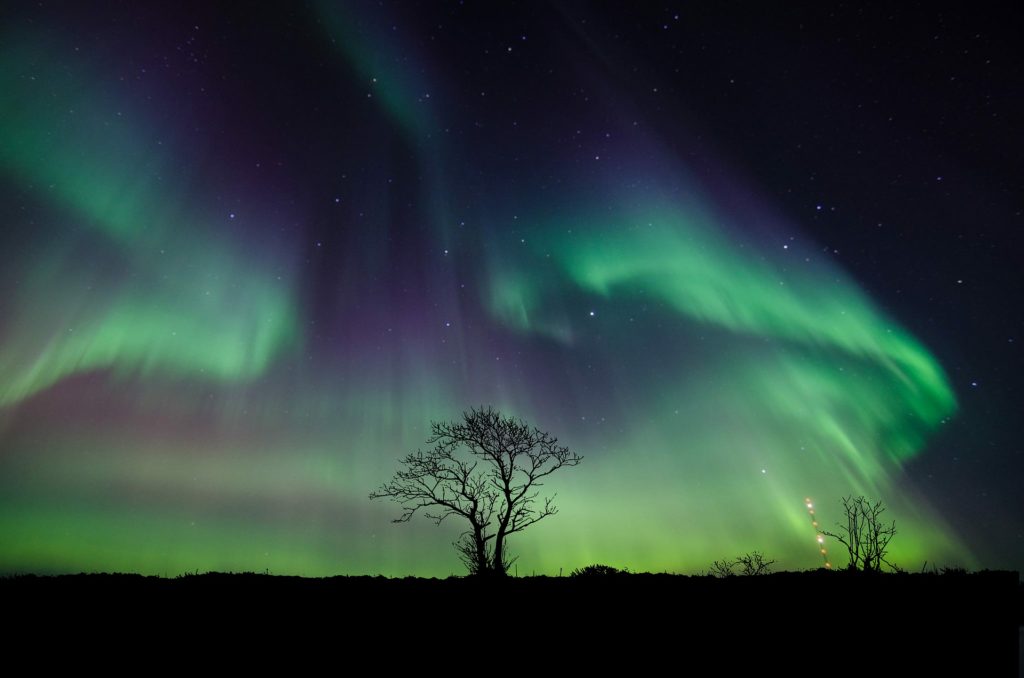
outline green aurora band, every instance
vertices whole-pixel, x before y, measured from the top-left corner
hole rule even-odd
[[[297,337],[288,287],[259,273],[228,244],[210,236],[212,218],[166,196],[187,194],[188,187],[176,187],[166,178],[176,174],[160,135],[131,126],[124,118],[133,108],[113,95],[101,105],[37,44],[35,51],[22,47],[0,55],[0,88],[9,94],[0,103],[0,116],[6,123],[0,133],[0,169],[65,210],[65,226],[20,275],[10,314],[18,320],[6,329],[0,360],[0,406],[17,402],[77,372],[109,367],[116,375],[162,371],[180,374],[200,373],[230,381],[254,377],[262,372],[276,353]],[[87,231],[95,229],[102,256],[84,257],[92,245]]]
[[[393,473],[397,457],[423,443],[431,419],[453,418],[470,405],[487,402],[547,429],[585,456],[584,464],[551,479],[561,512],[515,539],[520,571],[554,574],[597,561],[637,570],[699,572],[713,560],[758,548],[787,568],[815,567],[821,560],[803,500],[813,496],[825,526],[839,519],[838,498],[853,491],[884,499],[901,532],[893,542],[893,561],[912,568],[924,560],[975,564],[971,555],[902,472],[957,406],[944,372],[927,350],[883,313],[835,266],[796,246],[771,252],[739,243],[743,224],[717,210],[714,198],[657,197],[641,203],[587,188],[516,212],[517,232],[485,231],[485,248],[457,251],[445,195],[457,193],[455,153],[422,163],[433,232],[456,259],[483,261],[464,304],[449,269],[426,268],[421,283],[452,326],[429,325],[398,307],[366,311],[357,300],[385,282],[360,278],[339,292],[338,307],[354,317],[335,354],[320,356],[308,337],[315,320],[301,298],[296,248],[254,247],[234,230],[217,230],[225,211],[201,169],[189,177],[182,169],[210,164],[174,142],[173,126],[106,79],[103,70],[61,68],[48,40],[11,41],[0,56],[0,177],[49,214],[37,237],[19,243],[0,281],[4,318],[0,331],[0,571],[128,571],[171,575],[200,569],[303,574],[445,575],[461,571],[450,544],[461,530],[457,524],[390,525],[395,507],[367,501],[366,494]],[[345,20],[322,12],[344,39],[340,51],[361,78],[383,69],[382,104],[393,125],[433,158],[432,118],[415,115],[415,79],[371,48],[388,43],[338,28]],[[368,238],[338,268],[351,272],[361,258],[381,263],[380,243]],[[370,340],[357,332],[362,321],[388,327]],[[496,209],[481,221],[508,224],[514,212]],[[688,179],[692,195],[705,196],[702,186]]]

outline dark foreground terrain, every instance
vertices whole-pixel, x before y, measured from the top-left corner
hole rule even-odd
[[[44,640],[61,649],[77,643],[91,648],[82,660],[123,657],[128,650],[164,656],[168,662],[194,651],[224,660],[229,653],[241,659],[293,653],[295,657],[332,657],[336,669],[371,658],[377,668],[356,673],[390,672],[396,662],[452,673],[530,672],[571,669],[628,674],[748,675],[758,668],[791,669],[795,674],[880,676],[885,675],[1018,675],[1021,592],[1017,573],[861,575],[821,571],[723,579],[662,575],[510,578],[502,581],[365,577],[314,579],[268,575],[210,573],[169,579],[131,575],[16,576],[0,579],[0,595],[9,649]]]

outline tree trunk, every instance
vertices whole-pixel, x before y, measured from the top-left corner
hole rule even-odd
[[[492,562],[493,562],[491,569],[493,574],[500,576],[504,576],[507,574],[505,570],[503,558],[505,532],[503,527],[500,526],[495,538],[495,544]]]
[[[477,570],[478,574],[486,574],[489,565],[486,553],[486,547],[483,539],[482,530],[478,529],[475,533],[477,565]]]
[[[473,522],[473,534],[475,550],[475,561],[474,574],[479,575],[487,575],[490,566],[486,552],[486,544],[483,533],[484,527]]]

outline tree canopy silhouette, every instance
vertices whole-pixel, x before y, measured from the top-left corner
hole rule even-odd
[[[453,516],[468,521],[469,527],[455,543],[456,550],[471,574],[505,576],[512,562],[507,551],[507,538],[558,512],[551,495],[540,498],[542,481],[560,468],[577,465],[583,457],[558,444],[557,439],[515,417],[505,417],[490,407],[463,412],[462,422],[432,422],[427,451],[417,450],[400,460],[401,467],[392,479],[370,494],[370,499],[388,498],[402,505],[402,514],[392,522],[408,522],[418,511],[438,524]]]

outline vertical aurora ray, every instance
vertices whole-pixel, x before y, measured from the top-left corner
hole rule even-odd
[[[237,218],[225,197],[229,161],[199,153],[168,111],[118,81],[103,60],[69,59],[58,32],[6,41],[0,60],[0,189],[17,199],[3,213],[5,262],[0,285],[0,571],[126,570],[165,574],[207,569],[326,574],[444,575],[461,570],[450,547],[459,526],[390,525],[394,508],[365,497],[394,471],[396,459],[424,442],[431,419],[451,419],[468,406],[487,402],[544,427],[585,456],[585,462],[552,481],[561,511],[513,542],[522,569],[551,573],[598,561],[640,570],[700,571],[714,559],[758,549],[788,568],[815,567],[821,556],[807,540],[806,496],[814,496],[824,526],[839,518],[839,497],[852,491],[883,498],[902,529],[893,543],[895,561],[914,565],[924,558],[971,563],[971,554],[903,473],[957,404],[943,370],[930,353],[808,242],[781,249],[779,234],[799,232],[763,204],[740,211],[651,135],[622,141],[620,170],[583,170],[573,153],[537,141],[514,150],[522,165],[502,161],[503,138],[461,105],[480,89],[408,24],[393,32],[374,8],[342,11],[326,3],[306,17],[345,74],[317,89],[331,115],[331,97],[365,88],[374,96],[339,104],[346,117],[307,139],[285,106],[281,135],[305,139],[299,163],[259,137],[245,140],[326,194],[241,177],[245,194],[281,208]],[[594,117],[625,139],[634,117],[596,96]]]

